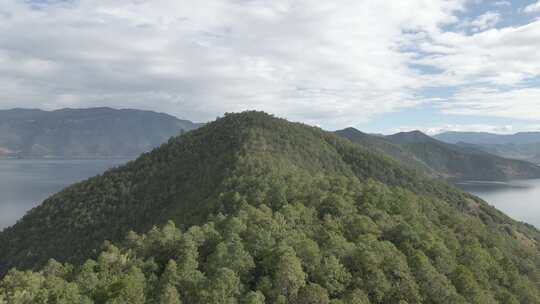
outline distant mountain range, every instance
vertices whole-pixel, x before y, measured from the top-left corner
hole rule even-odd
[[[29,109],[0,110],[0,157],[37,158],[130,158],[151,150],[164,143],[171,137],[197,128],[201,125],[161,113],[130,109],[90,108],[88,109],[63,109],[52,111]],[[514,135],[500,135],[485,133],[443,133],[436,137],[446,142],[430,137],[418,131],[399,133],[391,136],[369,135],[352,128],[348,128],[335,133],[356,143],[383,153],[397,161],[432,177],[479,180],[505,180],[517,178],[533,178],[540,177],[540,167],[527,162],[506,158],[517,158],[531,161],[540,155],[540,133],[521,133]],[[538,136],[538,143],[534,142]]]
[[[498,134],[483,132],[459,132],[454,131],[450,132],[446,132],[433,136],[437,139],[449,143],[457,143],[462,142],[474,144],[527,144],[540,142],[540,132],[521,132],[513,134]]]
[[[457,144],[461,146],[477,149],[503,157],[525,160],[540,164],[540,132],[522,132],[514,134],[505,135],[481,132],[446,132],[434,136],[435,138],[448,143]]]
[[[535,178],[540,177],[540,167],[526,161],[509,159],[488,153],[474,145],[451,144],[440,141],[419,131],[405,132],[383,137],[369,135],[352,128],[336,131],[337,134],[357,143],[371,148],[386,154],[404,165],[418,170],[433,176],[451,179],[486,180],[501,181],[518,178]]]
[[[200,125],[187,120],[182,120],[167,114],[131,109],[92,108],[88,109],[63,109],[52,111],[46,111],[34,109],[22,109],[0,110],[0,157],[43,158],[96,158],[133,157],[150,150],[163,143],[172,136],[197,128]]]
[[[340,136],[346,138],[357,144],[383,153],[409,168],[415,169],[427,174],[432,177],[443,177],[443,175],[427,165],[424,161],[420,159],[415,155],[399,144],[395,143],[380,135],[375,135],[364,133],[354,128],[347,128],[334,132]]]

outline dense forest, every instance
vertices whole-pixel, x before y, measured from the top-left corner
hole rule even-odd
[[[260,112],[246,112],[228,115],[199,129],[171,139],[168,143],[128,164],[73,186],[51,197],[13,226],[0,233],[0,303],[364,303],[540,303],[540,232],[529,225],[517,223],[479,199],[399,165],[396,161],[320,129],[292,123]]]

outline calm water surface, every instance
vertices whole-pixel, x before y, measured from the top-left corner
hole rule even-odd
[[[9,160],[0,160],[0,230],[15,223],[19,219],[30,209],[38,205],[50,195],[61,190],[65,187],[71,184],[103,172],[107,169],[125,163],[128,159],[86,160]]]
[[[531,224],[540,229],[540,179],[533,179],[531,180],[519,180],[506,183],[463,182],[458,184],[459,187],[473,194],[478,196],[516,220],[522,221]]]

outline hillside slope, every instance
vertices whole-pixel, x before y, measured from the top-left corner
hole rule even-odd
[[[166,141],[169,137],[177,135],[183,131],[189,131],[199,126],[187,120],[180,120],[172,116],[156,112],[126,109],[120,110],[108,108],[91,108],[89,109],[64,109],[52,111],[25,109],[0,110],[0,156],[6,156],[28,158],[52,157],[59,158],[133,157],[150,150]]]
[[[375,155],[340,138],[317,129],[289,123],[258,113],[248,113],[226,117],[206,126],[170,140],[160,147],[117,169],[110,170],[101,175],[70,187],[44,201],[42,205],[32,210],[15,225],[0,234],[1,243],[7,245],[0,248],[0,273],[13,266],[30,266],[43,263],[51,257],[70,261],[88,257],[89,251],[96,248],[106,239],[117,240],[130,230],[145,231],[155,225],[171,219],[185,227],[203,222],[207,216],[220,208],[220,198],[229,186],[234,174],[245,169],[244,159],[259,162],[264,161],[274,165],[268,169],[296,168],[302,172],[312,174],[319,172],[373,179],[386,183],[411,187],[422,183],[413,173],[398,166],[391,160]]]
[[[518,178],[540,178],[540,168],[531,163],[512,159],[505,159],[481,150],[483,149],[475,145],[457,144],[458,145],[444,143],[426,135],[419,131],[404,132],[388,136],[374,136],[363,133],[353,128],[348,128],[334,132],[337,134],[367,148],[386,154],[399,162],[403,165],[433,177],[440,178],[476,180],[488,180],[501,181]]]
[[[335,131],[334,133],[364,147],[374,150],[374,151],[383,153],[391,157],[396,160],[401,164],[414,170],[417,170],[433,177],[442,177],[444,176],[431,168],[413,154],[398,144],[394,143],[382,136],[375,136],[364,133],[354,128],[346,128],[346,129]]]
[[[386,157],[319,129],[288,122],[257,111],[228,115],[201,128],[172,139],[168,143],[128,164],[73,186],[51,197],[12,227],[0,233],[0,273],[12,267],[42,269],[38,272],[10,271],[0,283],[0,302],[24,296],[30,302],[43,297],[57,301],[91,303],[328,303],[450,303],[539,303],[540,232],[531,226],[517,223],[480,200],[440,182],[429,180]],[[49,258],[76,263],[76,267],[51,261],[41,268]],[[106,244],[101,253],[99,247],[104,240],[112,240],[116,245]]]
[[[534,164],[524,161],[504,158],[477,149],[473,146],[462,146],[441,142],[418,131],[404,132],[385,137],[392,142],[399,145],[434,170],[449,178],[456,179],[502,181],[511,179],[528,178],[540,178],[540,167]]]
[[[505,144],[473,144],[460,142],[455,145],[466,148],[471,148],[502,157],[527,161],[536,164],[540,165],[540,142],[536,143],[518,144],[511,143]]]

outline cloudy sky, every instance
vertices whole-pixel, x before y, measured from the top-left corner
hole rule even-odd
[[[27,107],[48,109],[103,106],[150,109],[197,121],[211,120],[223,113],[252,109],[264,110],[286,118],[332,129],[354,126],[365,131],[388,133],[401,130],[420,129],[433,133],[443,130],[473,130],[505,133],[540,129],[540,0],[497,1],[493,0],[341,0],[331,1],[309,0],[216,0],[212,1],[140,0],[0,0],[0,108]]]

